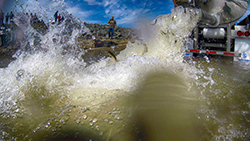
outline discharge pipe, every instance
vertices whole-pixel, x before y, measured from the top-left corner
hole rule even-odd
[[[201,9],[200,8],[201,12],[200,11],[201,15],[201,19],[200,22],[201,24],[205,24],[211,26],[218,26],[220,22],[220,20],[219,15],[216,16],[208,13],[205,11]]]

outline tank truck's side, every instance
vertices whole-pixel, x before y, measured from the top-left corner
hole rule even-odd
[[[176,4],[186,7],[195,7],[200,9],[202,13],[202,18],[200,22],[199,22],[194,30],[194,40],[188,40],[187,44],[188,48],[186,55],[193,55],[193,53],[198,54],[209,54],[229,56],[233,56],[235,61],[245,61],[250,62],[250,38],[249,34],[250,30],[249,25],[249,20],[241,25],[234,25],[246,12],[248,7],[248,0],[176,0]]]

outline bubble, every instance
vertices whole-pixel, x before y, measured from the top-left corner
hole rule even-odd
[[[88,108],[86,106],[81,109],[83,111],[81,112],[85,112],[90,109]]]
[[[66,124],[66,123],[69,119],[69,117],[67,116],[63,116],[60,120],[61,123]]]
[[[96,118],[95,118],[91,121],[94,123],[95,123],[99,120]]]
[[[95,128],[97,128],[95,129],[99,131],[100,130],[98,124]]]
[[[83,119],[86,120],[87,119],[87,115],[83,115]]]
[[[76,139],[80,134],[79,132],[78,132],[76,132],[74,136],[75,136]]]
[[[19,81],[24,77],[25,71],[26,70],[21,69],[17,71],[16,76],[16,80]]]
[[[116,117],[117,120],[122,120],[124,118],[122,117]]]
[[[80,123],[80,119],[77,119],[76,122],[78,125]]]

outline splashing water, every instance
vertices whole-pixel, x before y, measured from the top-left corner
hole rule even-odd
[[[17,58],[5,68],[0,68],[0,86],[1,122],[2,140],[44,140],[77,138],[99,140],[137,140],[146,137],[156,141],[156,136],[164,138],[164,134],[160,134],[159,129],[165,131],[165,126],[180,128],[184,126],[191,133],[199,132],[195,138],[185,135],[183,130],[172,130],[182,137],[188,137],[199,140],[223,140],[246,139],[250,136],[247,126],[249,126],[249,96],[243,95],[237,97],[233,94],[238,90],[249,95],[249,86],[240,79],[235,79],[239,76],[231,77],[226,77],[232,74],[225,68],[217,66],[217,63],[203,61],[183,60],[183,53],[182,46],[186,38],[190,36],[192,30],[200,19],[200,12],[195,9],[185,9],[181,7],[172,10],[171,14],[159,16],[155,21],[143,25],[141,29],[142,37],[134,43],[129,42],[125,50],[116,55],[119,61],[115,62],[112,58],[103,58],[87,66],[84,57],[87,53],[77,45],[77,38],[82,34],[89,31],[83,23],[67,12],[63,1],[56,1],[59,5],[55,5],[52,10],[60,10],[66,19],[60,24],[48,23],[46,34],[41,33],[31,26],[28,18],[24,14],[16,12],[19,18],[15,18],[14,22],[25,32],[26,39],[22,44],[21,49],[13,56]],[[36,0],[34,4],[39,16],[49,22],[48,15]],[[232,79],[242,85],[235,87],[229,83]],[[29,6],[21,7],[22,11],[31,11]],[[146,121],[137,126],[130,122]],[[174,123],[178,120],[179,124],[168,125],[170,121]],[[130,131],[134,131],[139,134],[134,137]],[[158,121],[164,126],[155,122],[150,126],[151,121]],[[140,126],[147,126],[147,131]],[[182,119],[188,115],[189,120]],[[168,115],[174,116],[172,117],[163,118]],[[233,104],[226,105],[227,101]],[[235,97],[240,103],[234,101]],[[30,0],[29,5],[34,1]]]

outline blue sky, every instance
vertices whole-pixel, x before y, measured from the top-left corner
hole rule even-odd
[[[175,8],[174,7],[172,0],[114,0],[0,0],[0,5],[5,13],[9,12],[15,4],[15,1],[22,3],[28,4],[28,8],[36,8],[40,10],[38,5],[41,5],[50,16],[52,18],[55,11],[57,10],[56,7],[61,4],[64,3],[66,6],[67,11],[76,17],[88,23],[92,23],[107,24],[107,23],[111,16],[113,16],[117,22],[118,26],[127,27],[135,27],[142,21],[151,21],[157,17],[158,15],[167,14],[171,12],[171,8]],[[60,13],[60,8],[59,11]]]
[[[144,20],[149,21],[155,19],[158,15],[170,13],[171,8],[174,8],[172,0],[154,1],[156,0],[143,0],[145,1],[139,0],[76,0],[74,1],[66,1],[70,3],[70,5],[69,12],[83,20],[87,22],[93,23],[97,23],[106,24],[108,20],[109,20],[112,15],[120,26],[134,26]],[[81,11],[82,13],[80,14],[76,11]]]
[[[38,12],[44,11],[47,15],[48,18],[53,18],[54,13],[60,5],[65,5],[67,11],[72,14],[79,19],[88,23],[93,23],[106,24],[110,17],[114,16],[117,22],[118,26],[127,27],[136,27],[143,21],[150,21],[154,20],[157,16],[170,13],[172,8],[174,8],[174,4],[173,4],[172,0],[0,0],[0,6],[2,10],[6,13],[13,9],[16,1],[25,4],[21,5],[24,7],[27,6],[26,9],[30,9],[30,11]],[[250,8],[248,8],[247,12],[242,18],[242,19],[246,17],[250,12]],[[43,8],[39,7],[42,6]]]

